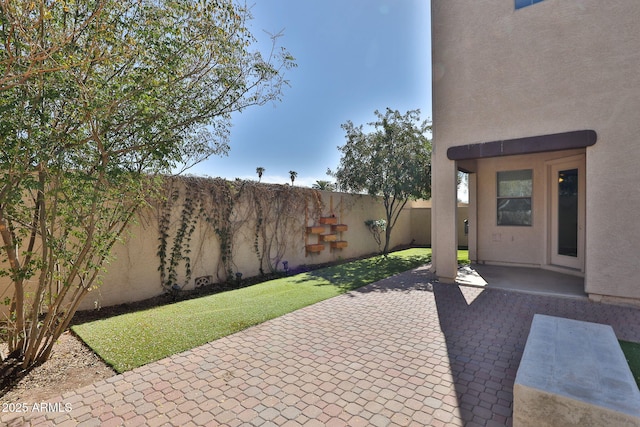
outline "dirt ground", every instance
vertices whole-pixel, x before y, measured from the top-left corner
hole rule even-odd
[[[80,340],[70,332],[65,332],[54,346],[51,356],[46,362],[35,368],[19,381],[6,390],[0,391],[0,402],[9,403],[25,403],[29,404],[44,401],[103,379],[116,375],[116,372],[109,367]]]

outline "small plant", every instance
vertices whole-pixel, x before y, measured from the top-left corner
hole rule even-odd
[[[367,226],[378,246],[378,250],[382,252],[382,234],[386,229],[387,223],[385,219],[380,219],[376,220],[367,220],[363,223]]]

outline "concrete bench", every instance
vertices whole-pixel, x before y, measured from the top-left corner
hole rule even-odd
[[[513,427],[538,426],[640,426],[640,393],[612,328],[606,325],[535,314],[514,385]]]

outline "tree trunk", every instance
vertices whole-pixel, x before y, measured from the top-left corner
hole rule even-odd
[[[387,225],[385,231],[385,244],[383,250],[383,255],[387,255],[389,251],[390,240],[391,236],[391,232],[393,227],[391,224],[389,217],[388,217],[387,221]]]
[[[24,281],[21,276],[20,272],[21,268],[13,237],[3,213],[0,210],[0,234],[5,247],[5,252],[9,262],[11,272],[12,280],[14,284],[15,298],[13,302],[15,303],[15,328],[9,334],[8,344],[10,353],[14,353],[21,345],[19,338],[22,333],[25,332],[24,299]]]

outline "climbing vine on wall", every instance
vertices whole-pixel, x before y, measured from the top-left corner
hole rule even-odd
[[[164,196],[159,206],[158,214],[159,244],[157,253],[160,263],[159,268],[162,286],[167,289],[171,289],[176,286],[183,287],[178,282],[178,269],[182,265],[185,272],[185,285],[190,280],[192,271],[190,253],[190,242],[197,223],[197,217],[196,213],[201,201],[195,187],[187,185],[184,189],[184,194],[181,201],[181,209],[180,216],[177,222],[172,221],[172,211],[181,197],[181,187],[173,180],[166,180]],[[171,237],[171,246],[169,249],[169,241]]]
[[[322,210],[322,200],[318,191],[292,186],[272,186],[252,187],[249,204],[256,213],[255,224],[254,242],[253,247],[259,263],[259,269],[262,275],[266,273],[265,268],[270,272],[277,271],[278,267],[284,256],[292,235],[302,234],[306,225],[303,220],[305,212],[313,217],[319,217]]]
[[[290,243],[298,241],[303,234],[306,216],[318,217],[323,208],[319,191],[285,185],[260,184],[254,181],[213,179],[192,177],[166,177],[164,198],[157,204],[159,241],[157,253],[162,286],[169,290],[177,286],[182,288],[190,281],[192,272],[191,247],[192,236],[199,224],[214,233],[219,247],[217,259],[206,259],[202,262],[211,262],[219,281],[231,280],[234,276],[234,245],[242,233],[246,239],[247,230],[252,230],[253,247],[258,261],[258,268],[261,274],[276,271]],[[184,280],[178,283],[179,271],[183,272]]]
[[[216,263],[217,267],[216,274],[219,280],[230,280],[233,276],[233,248],[234,236],[237,229],[236,225],[233,220],[234,209],[238,201],[242,194],[243,186],[218,178],[211,180],[203,180],[199,183],[205,186],[203,193],[204,201],[201,213],[202,217],[208,226],[212,228],[218,240],[220,250],[218,259]]]
[[[163,287],[172,287],[168,277],[171,269],[168,264],[167,253],[168,240],[171,224],[171,211],[173,206],[179,195],[177,189],[173,187],[173,182],[165,182],[165,190],[162,195],[162,199],[158,205],[157,212],[158,220],[159,244],[157,254],[160,264],[158,269],[160,272],[161,283]]]

